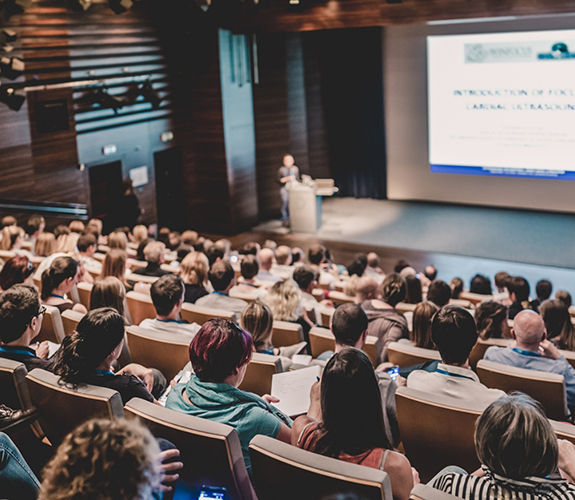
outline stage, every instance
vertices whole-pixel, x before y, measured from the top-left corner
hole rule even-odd
[[[395,257],[404,254],[417,262],[429,262],[439,269],[439,278],[448,281],[457,275],[468,285],[473,274],[480,273],[492,278],[496,272],[504,270],[513,275],[522,275],[529,281],[533,292],[537,281],[544,278],[552,281],[554,290],[566,289],[575,297],[575,215],[568,214],[427,203],[334,197],[323,200],[322,228],[315,234],[291,234],[277,221],[265,222],[254,228],[255,232],[287,237],[291,242],[308,241],[337,242],[340,249],[344,243],[350,248],[360,246],[356,251],[363,251],[372,245],[375,251],[389,250],[386,254]],[[392,270],[384,267],[385,272]]]

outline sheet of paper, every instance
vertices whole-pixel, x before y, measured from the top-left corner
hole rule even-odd
[[[310,391],[312,386],[319,378],[321,368],[318,365],[290,372],[274,374],[272,380],[271,395],[281,400],[273,405],[290,417],[304,414],[308,411],[310,402]]]
[[[312,359],[312,356],[308,355],[297,354],[297,355],[292,356],[292,362],[295,364],[303,365],[305,366],[309,365]]]
[[[173,380],[175,384],[186,383],[189,381],[193,373],[193,372],[185,369],[189,366],[187,364],[186,367],[182,370],[175,376]],[[163,406],[165,406],[167,398],[170,392],[171,392],[172,386],[169,384],[167,388],[157,401]]]
[[[54,343],[50,341],[49,342],[49,353],[48,358],[50,358],[57,352],[60,347],[60,344]]]

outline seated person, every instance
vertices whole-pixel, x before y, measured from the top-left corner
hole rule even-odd
[[[257,258],[252,255],[247,255],[242,258],[240,266],[241,274],[243,281],[231,288],[230,293],[237,293],[248,296],[258,298],[265,295],[266,291],[255,285],[257,275],[259,271],[259,266]]]
[[[443,281],[439,280],[435,280],[430,283],[428,288],[427,297],[427,302],[431,302],[435,304],[438,308],[441,308],[448,304],[451,298],[451,288]]]
[[[301,297],[300,306],[305,310],[313,310],[315,318],[313,318],[316,325],[321,325],[321,312],[327,309],[333,309],[334,305],[332,301],[324,299],[319,302],[312,294],[312,292],[317,286],[317,274],[315,270],[309,266],[303,265],[294,269],[293,275],[293,279],[300,289]]]
[[[364,301],[378,298],[378,283],[372,278],[368,276],[363,276],[357,280],[355,284],[355,298],[354,302],[357,304],[362,304]]]
[[[157,370],[148,369],[135,363],[127,365],[116,373],[112,372],[112,363],[118,359],[121,353],[124,341],[124,318],[112,308],[103,308],[90,311],[78,324],[76,331],[71,335],[64,338],[58,359],[54,367],[54,374],[59,375],[62,384],[75,388],[87,384],[110,388],[120,393],[124,405],[135,396],[151,402],[156,402],[155,398],[159,397],[166,387],[166,378]]]
[[[472,279],[470,285],[470,293],[474,293],[484,295],[491,295],[492,293],[491,283],[489,279],[483,275],[477,274]]]
[[[77,242],[77,249],[86,269],[98,274],[102,271],[102,263],[94,258],[97,248],[97,242],[96,237],[92,234],[88,233],[80,236]]]
[[[47,257],[53,254],[55,250],[56,246],[56,240],[54,234],[49,232],[44,232],[39,235],[35,242],[34,247],[34,254],[39,257]]]
[[[279,276],[273,275],[270,271],[273,265],[274,253],[270,248],[263,248],[259,253],[259,270],[257,276],[257,280],[261,282],[267,282],[272,284],[278,282],[282,280]]]
[[[575,351],[575,328],[573,324],[568,310],[564,303],[557,299],[552,300],[546,300],[540,305],[539,310],[545,325],[548,339],[552,341],[554,345],[560,349]]]
[[[41,297],[43,305],[48,305],[56,307],[61,313],[69,309],[85,314],[88,310],[81,304],[76,304],[71,300],[67,298],[67,294],[69,294],[77,283],[80,270],[76,261],[70,257],[57,257],[48,269],[42,274],[42,290]]]
[[[394,273],[387,276],[380,288],[381,299],[373,299],[364,301],[361,305],[367,315],[369,322],[367,334],[378,338],[376,345],[378,360],[378,364],[387,361],[387,347],[391,342],[395,342],[402,338],[408,338],[409,334],[407,321],[405,317],[402,313],[395,309],[396,305],[404,300],[406,296],[406,286],[404,278],[398,274]]]
[[[508,324],[508,319],[507,308],[503,305],[494,301],[486,301],[488,302],[483,302],[478,305],[474,316],[476,322],[478,334],[483,341],[491,338],[502,338]]]
[[[432,339],[431,330],[432,325],[431,321],[433,317],[440,309],[432,302],[428,302],[426,303],[418,303],[413,312],[413,327],[409,334],[409,338],[412,344],[416,347],[427,349],[438,350]],[[403,342],[405,340],[399,340]]]
[[[275,252],[275,262],[270,270],[271,274],[275,275],[284,280],[287,279],[291,279],[293,275],[294,269],[291,265],[292,261],[292,253],[291,248],[285,245],[280,245]]]
[[[504,305],[508,306],[512,303],[509,298],[509,293],[507,287],[507,283],[511,276],[506,272],[502,271],[495,274],[494,281],[496,291],[493,295],[493,300],[501,303]]]
[[[184,282],[185,290],[184,302],[194,303],[200,298],[210,293],[206,288],[208,281],[208,258],[201,252],[191,252],[182,261],[180,267],[180,274]]]
[[[7,290],[14,285],[28,282],[28,284],[32,284],[32,277],[35,267],[28,257],[24,256],[15,256],[8,260],[1,269],[0,274],[0,291]]]
[[[461,468],[449,467],[436,476],[429,484],[439,490],[465,500],[502,499],[528,499],[532,500],[569,499],[575,498],[575,488],[572,483],[575,472],[575,445],[565,440],[558,440],[552,426],[537,402],[522,393],[516,393],[504,396],[491,404],[478,419],[475,434],[475,444],[477,455],[481,463],[481,468],[470,475]]]
[[[414,304],[418,304],[423,301],[423,297],[422,284],[419,278],[415,275],[410,274],[404,277],[406,284],[406,294],[405,303]]]
[[[200,326],[195,323],[190,324],[179,319],[179,317],[184,298],[184,284],[180,276],[169,274],[160,278],[152,284],[150,293],[153,304],[156,311],[156,319],[145,318],[138,326],[158,332],[172,333],[185,335],[190,341],[199,330]]]
[[[300,305],[301,297],[299,289],[293,280],[291,280],[282,281],[275,283],[263,299],[270,307],[275,320],[296,323],[302,326],[305,341],[309,343],[309,331],[314,325],[308,317],[306,311]]]
[[[536,285],[536,290],[537,298],[531,301],[530,307],[537,312],[539,307],[544,301],[548,300],[551,295],[552,291],[552,283],[547,280],[540,280]]]
[[[460,400],[467,400],[488,405],[506,393],[496,389],[490,389],[480,383],[478,376],[470,369],[468,357],[477,341],[478,336],[474,319],[469,312],[459,306],[446,306],[433,316],[431,331],[432,339],[440,353],[442,361],[432,373],[421,370],[413,371],[407,378],[407,386],[426,393],[446,396]]]
[[[417,473],[412,469],[408,459],[403,455],[394,451],[386,432],[382,407],[381,395],[371,362],[366,354],[354,348],[346,348],[336,354],[329,360],[321,377],[321,382],[312,385],[310,407],[307,415],[300,416],[294,423],[292,431],[292,444],[309,451],[357,464],[382,470],[389,474],[394,500],[408,500],[413,487],[419,480]]]
[[[575,407],[575,370],[565,358],[547,337],[544,321],[538,314],[531,310],[525,310],[518,313],[514,321],[514,326],[510,333],[515,341],[515,346],[502,347],[492,346],[487,349],[484,356],[485,360],[512,366],[563,375],[567,397],[567,402],[570,407]]]
[[[224,260],[218,260],[211,267],[209,273],[209,280],[214,290],[211,294],[201,297],[196,301],[196,305],[232,313],[233,321],[238,324],[242,312],[247,305],[246,301],[230,297],[229,292],[232,287],[235,283],[235,273],[230,263]]]
[[[125,307],[125,301],[126,291],[124,286],[120,280],[112,276],[100,280],[95,283],[90,294],[90,310],[106,307],[111,307],[124,317],[126,325],[130,325],[129,316]]]
[[[155,277],[160,277],[169,273],[160,267],[164,262],[163,254],[165,250],[165,243],[153,241],[148,243],[144,249],[144,253],[145,261],[149,264],[144,268],[139,268],[134,271],[133,274],[137,274]]]
[[[238,387],[243,380],[247,367],[252,355],[253,343],[251,335],[228,320],[217,318],[205,323],[190,344],[190,359],[195,375],[185,384],[178,384],[170,391],[166,403],[166,408],[232,426],[238,434],[247,470],[251,473],[251,463],[249,453],[249,443],[254,436],[260,434],[281,440],[287,443],[291,443],[291,419],[267,403],[278,400],[267,395],[262,398],[256,395],[242,391]]]
[[[572,298],[569,292],[562,290],[558,290],[555,294],[555,299],[561,300],[566,306],[569,309],[572,305]]]
[[[379,285],[382,283],[386,276],[382,269],[380,267],[380,259],[378,255],[374,252],[367,253],[367,266],[364,272],[363,276],[370,277]]]
[[[35,368],[40,368],[51,371],[54,363],[54,359],[48,359],[49,351],[49,342],[45,341],[38,345],[31,346],[31,343],[40,332],[45,308],[41,305],[37,289],[31,285],[16,284],[0,295],[0,339],[3,343],[0,347],[0,357],[9,359],[23,363],[29,372]]]
[[[320,244],[313,244],[308,251],[308,260],[313,269],[318,273],[318,284],[327,286],[329,290],[335,290],[335,285],[338,281],[338,269],[332,264],[328,258],[329,253],[326,247]]]
[[[451,280],[449,284],[451,291],[451,298],[454,299],[459,299],[460,295],[463,291],[463,286],[464,284],[462,279],[458,277],[456,277]]]
[[[524,278],[516,276],[517,277],[510,277],[507,281],[506,285],[509,292],[509,299],[511,303],[508,308],[509,319],[514,320],[515,316],[522,310],[531,308],[529,298],[530,290],[529,283]]]
[[[34,473],[28,465],[17,447],[7,434],[0,432],[0,491],[3,499],[12,500],[37,500],[40,487],[40,483]]]

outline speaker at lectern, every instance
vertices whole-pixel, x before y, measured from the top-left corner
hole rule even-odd
[[[331,196],[338,191],[333,179],[320,179],[312,180],[311,177],[303,175],[302,182],[293,182],[288,185],[289,193],[289,201],[290,223],[292,232],[313,233],[317,232],[320,228],[322,223],[322,196]]]

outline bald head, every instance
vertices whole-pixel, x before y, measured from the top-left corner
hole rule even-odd
[[[545,326],[543,320],[540,315],[533,311],[529,310],[523,310],[517,314],[514,320],[513,332],[517,341],[518,347],[525,346],[537,346],[545,338]]]
[[[366,300],[372,299],[376,297],[377,290],[378,286],[377,282],[372,278],[365,276],[358,279],[355,286],[356,294],[356,302],[360,303]]]
[[[273,263],[274,253],[271,249],[267,248],[263,248],[259,254],[259,264],[261,269],[269,271],[271,268]]]
[[[376,268],[379,267],[380,260],[378,255],[374,252],[370,252],[369,254],[368,252],[367,258],[368,266],[372,268]]]

